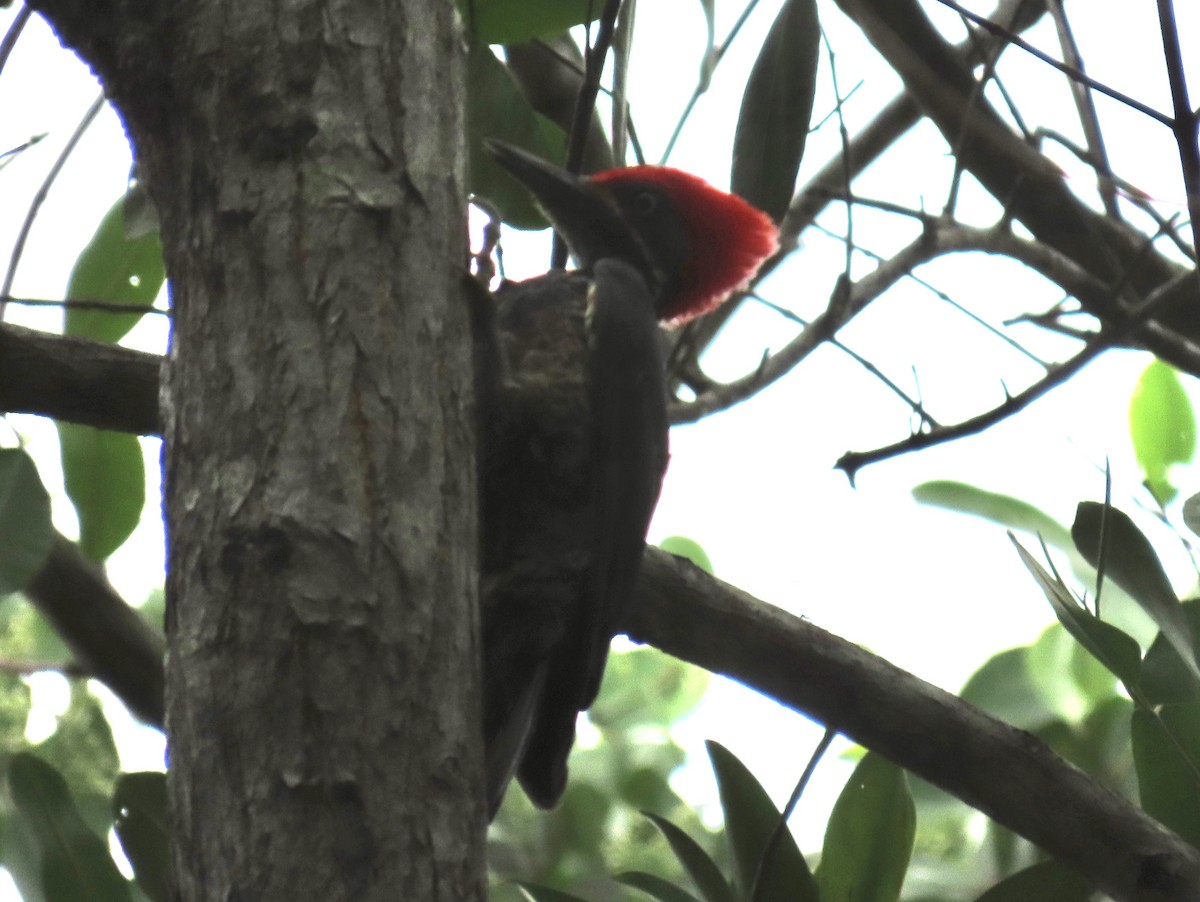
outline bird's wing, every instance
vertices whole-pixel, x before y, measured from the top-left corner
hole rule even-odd
[[[590,705],[598,692],[608,647],[617,631],[634,588],[643,554],[646,533],[659,496],[668,456],[667,387],[655,304],[641,276],[633,267],[615,260],[603,260],[596,264],[593,292],[590,301],[590,387],[593,422],[594,558],[590,576],[590,591],[598,617],[591,625],[590,678],[584,692],[584,708]]]
[[[609,647],[635,583],[642,556],[646,530],[656,504],[667,459],[667,424],[665,376],[653,299],[641,275],[628,264],[608,259],[597,262],[589,295],[589,327],[588,384],[591,419],[591,528],[590,557],[579,602],[549,669],[541,706],[518,775],[528,795],[544,808],[555,803],[566,785],[566,760],[574,740],[576,714],[592,704],[600,686]]]

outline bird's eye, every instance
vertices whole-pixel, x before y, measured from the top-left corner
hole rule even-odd
[[[651,192],[645,191],[636,194],[633,198],[633,206],[634,212],[641,216],[646,216],[654,213],[657,209],[659,203],[659,199],[657,195]]]

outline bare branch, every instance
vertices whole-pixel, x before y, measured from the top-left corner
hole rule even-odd
[[[1108,322],[1124,321],[1128,308],[1174,278],[1182,268],[1147,247],[1145,237],[1119,222],[1095,213],[1071,193],[1057,167],[1010,130],[985,100],[971,103],[976,81],[954,50],[929,21],[915,0],[836,0],[841,8],[856,22],[921,103],[948,142],[954,143],[961,134],[970,136],[961,146],[961,160],[983,186],[1040,240],[1102,280],[1124,287],[1125,297],[1115,295],[1081,298],[1088,312]],[[1162,305],[1156,319],[1182,336],[1193,340],[1200,336],[1200,322],[1195,315],[1194,293],[1180,290]],[[1158,341],[1154,329],[1144,327],[1129,337],[1131,345],[1143,345],[1177,366],[1187,365],[1173,357],[1175,350]]]
[[[1121,92],[1091,78],[1081,71],[1059,61],[1050,56],[1002,26],[963,7],[954,0],[937,0],[942,4],[951,8],[964,17],[993,35],[1019,48],[1066,75],[1073,80],[1128,106],[1168,127],[1172,125],[1171,117]]]
[[[1166,63],[1174,111],[1173,129],[1180,157],[1196,259],[1200,260],[1200,113],[1192,109],[1188,94],[1184,65],[1172,0],[1157,0]]]
[[[27,5],[22,5],[14,17],[8,29],[0,43],[0,72],[2,72],[8,60],[15,45],[32,14],[32,10]]]
[[[69,337],[4,324],[0,326],[0,411],[40,414],[63,421],[143,435],[161,434],[158,403],[160,356],[109,344]]]
[[[1069,79],[1080,122],[1088,148],[1088,156],[1096,170],[1099,180],[1099,190],[1107,215],[1117,218],[1121,217],[1116,198],[1116,186],[1090,87],[1082,81]],[[1065,63],[1080,73],[1085,71],[1084,63],[1073,34],[1062,0],[1051,0],[1049,8],[1058,33]]]
[[[1184,273],[1144,302],[1122,323],[1107,328],[1091,337],[1080,352],[1065,362],[1052,366],[1044,377],[1017,394],[1007,397],[1005,402],[986,412],[956,424],[913,434],[904,440],[885,447],[866,452],[846,452],[835,465],[845,471],[852,484],[857,473],[863,466],[978,433],[1026,408],[1031,403],[1065,382],[1102,353],[1122,341],[1128,333],[1142,325],[1159,307],[1172,298],[1171,288],[1191,277],[1191,273]]]
[[[170,317],[171,311],[152,305],[144,305],[126,304],[118,302],[86,299],[48,299],[19,297],[0,295],[0,303],[34,307],[52,307],[66,309],[86,310],[106,312],[123,315],[138,314],[149,314]]]
[[[731,677],[840,732],[969,803],[1092,880],[1104,892],[1121,902],[1153,898],[1169,902],[1190,902],[1200,897],[1200,853],[1130,803],[1058,757],[1039,738],[1010,726],[852,644],[706,574],[683,559],[648,548],[636,603],[630,606],[628,635],[691,663]]]
[[[105,98],[102,92],[85,113],[34,195],[15,240],[8,265],[3,279],[0,283],[0,318],[3,314],[5,305],[4,299],[9,296],[19,263],[32,226],[52,186],[63,167],[104,105]]]
[[[980,229],[930,219],[922,235],[891,258],[881,262],[878,268],[849,287],[842,297],[835,290],[835,302],[789,343],[768,358],[752,373],[727,384],[708,384],[693,401],[677,403],[671,410],[671,423],[689,423],[748,399],[792,370],[823,342],[829,339],[872,301],[918,266],[944,254],[956,252],[978,251],[1009,256],[1031,267],[1075,296],[1088,300],[1112,294],[1113,289],[1052,248],[1040,243],[1019,238],[1004,228]],[[916,440],[931,433],[922,433],[910,440]]]
[[[761,268],[754,282],[754,286],[772,272],[796,248],[800,234],[811,225],[846,183],[848,164],[850,180],[854,179],[921,118],[922,112],[915,96],[908,90],[891,100],[850,142],[847,151],[836,153],[794,198],[780,226],[780,250]],[[678,333],[671,350],[668,371],[671,379],[701,392],[706,383],[697,363],[700,355],[741,304],[735,297],[711,313],[687,325]],[[1044,3],[1021,0],[1002,0],[995,14],[997,20],[1011,22],[1014,30],[1020,31],[1035,25],[1045,10]],[[985,34],[954,48],[966,65],[973,66],[983,61],[985,55],[1004,45],[999,39]]]
[[[595,43],[587,48],[585,55],[585,74],[577,99],[568,136],[565,166],[568,172],[580,173],[588,134],[595,107],[606,57],[611,45],[621,0],[606,0],[599,21]],[[552,250],[551,269],[562,269],[567,261],[568,249],[560,234],[555,233]]]
[[[164,707],[163,636],[120,598],[97,565],[85,559],[75,544],[58,535],[43,569],[25,589],[25,594],[54,628],[76,657],[78,663],[86,673],[105,683],[136,716],[153,725],[162,727]]]

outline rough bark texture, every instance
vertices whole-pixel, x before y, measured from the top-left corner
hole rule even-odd
[[[1200,898],[1200,854],[1134,805],[1106,789],[1055,755],[1036,736],[1017,730],[820,628],[772,607],[660,550],[648,549],[635,600],[624,625],[629,635],[709,670],[726,674],[832,727],[942,787],[1069,864],[1119,900],[1159,899],[1186,902]],[[107,649],[132,641],[87,631],[73,638],[84,659],[101,662]],[[123,366],[143,387],[156,381],[157,364],[125,349]],[[53,409],[58,399],[27,393],[22,397],[32,410]],[[138,682],[151,686],[162,681],[155,660]],[[95,359],[107,362],[106,348],[90,343]],[[86,351],[88,344],[70,344],[74,352]],[[51,562],[68,564],[71,560],[55,554]],[[11,341],[26,341],[26,335],[13,334]]]
[[[307,0],[260,3],[44,0],[37,4],[61,36],[94,66],[126,121],[147,186],[159,210],[175,315],[164,402],[166,516],[169,534],[167,712],[176,896],[190,900],[457,900],[483,897],[475,593],[475,498],[468,333],[461,278],[466,252],[462,165],[462,53],[451,0]]]

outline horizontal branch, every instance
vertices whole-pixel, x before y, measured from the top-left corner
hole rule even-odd
[[[704,573],[684,560],[649,548],[636,603],[631,608],[628,634],[633,638],[716,673],[727,675],[834,729],[958,797],[1029,840],[1094,882],[1098,888],[1120,902],[1153,898],[1166,902],[1188,902],[1200,898],[1200,853],[1129,802],[1060,758],[1037,737],[1008,725],[854,645]]]
[[[158,399],[160,356],[109,344],[58,335],[5,324],[0,326],[0,411],[39,414],[59,420],[135,434],[152,435],[161,434]]]

